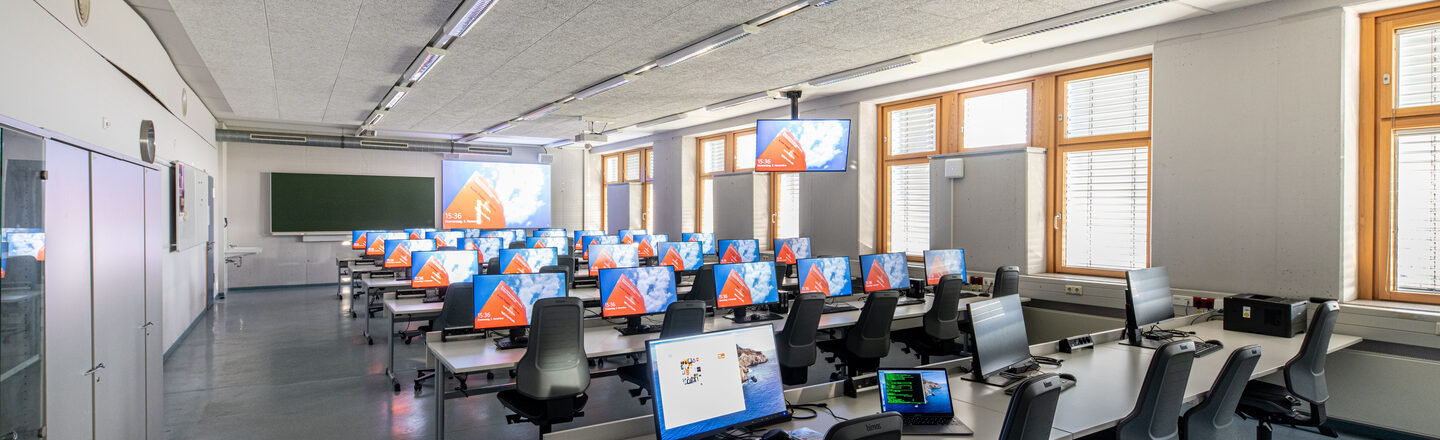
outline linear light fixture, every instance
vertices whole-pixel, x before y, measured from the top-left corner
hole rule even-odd
[[[558,148],[574,144],[576,142],[572,139],[562,139],[542,145],[546,148]]]
[[[749,25],[762,26],[770,22],[783,17],[809,6],[808,0],[800,0],[784,7],[777,9],[748,22]]]
[[[892,69],[917,63],[921,60],[921,55],[909,55],[837,73],[817,78],[807,82],[811,86],[823,86],[841,82],[876,73]]]
[[[508,129],[514,126],[514,121],[507,121],[487,129],[480,133],[484,135],[489,135],[498,133]]]
[[[768,92],[760,92],[755,94],[740,97],[714,104],[705,107],[705,111],[716,111],[768,98],[769,96]]]
[[[383,101],[382,109],[389,110],[399,103],[410,91],[410,87],[395,86],[387,95]]]
[[[636,124],[635,127],[640,128],[644,128],[680,120],[687,117],[687,113],[678,113],[673,115],[668,116]]]
[[[810,6],[815,7],[823,7],[831,4],[839,0],[809,0],[808,2]]]
[[[728,29],[670,54],[660,59],[657,63],[659,67],[669,67],[679,63],[711,52],[719,48],[732,43],[753,34],[760,32],[760,26],[743,24]]]
[[[981,39],[988,44],[994,44],[1014,39],[1055,30],[1156,5],[1169,2],[1171,0],[1121,0],[1067,14],[985,35]]]
[[[382,110],[374,110],[371,114],[362,125],[369,126],[373,126],[377,124],[387,113],[386,111]]]
[[[475,142],[485,136],[481,133],[471,133],[456,140],[456,142],[461,143],[466,143]]]
[[[633,75],[639,75],[654,69],[654,68],[659,67],[657,63],[652,62],[633,70],[628,74]]]
[[[583,100],[626,84],[634,80],[636,77],[635,75],[625,74],[610,79],[590,87],[574,94],[574,99]]]
[[[407,85],[412,85],[425,77],[428,73],[448,52],[447,50],[427,46],[406,71],[407,72],[405,77]]]
[[[540,118],[550,114],[560,109],[561,104],[557,102],[558,103],[552,103],[533,110],[524,115],[517,118],[520,121],[526,121]]]
[[[454,38],[460,38],[465,36],[474,26],[494,5],[499,0],[466,0],[457,10],[464,10],[464,13],[452,15],[446,24],[445,29],[448,29],[447,34]]]

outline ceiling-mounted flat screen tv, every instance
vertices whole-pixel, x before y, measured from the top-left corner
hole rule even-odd
[[[793,120],[758,120],[756,130],[756,152],[755,171],[766,172],[846,171],[848,162],[849,138],[851,121],[844,119],[797,119]]]

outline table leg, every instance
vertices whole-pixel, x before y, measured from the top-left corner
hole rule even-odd
[[[399,393],[400,387],[394,367],[394,341],[395,337],[394,332],[395,316],[393,312],[388,313],[388,321],[386,336],[388,352],[388,360],[386,370],[386,374],[391,380],[395,392]]]
[[[371,320],[371,313],[369,313],[370,307],[370,293],[368,288],[364,296],[366,299],[366,305],[364,309],[367,317],[362,334],[366,339],[368,345],[373,345],[373,337],[370,332]]]
[[[436,365],[436,372],[433,378],[434,384],[433,388],[435,396],[435,438],[438,440],[443,440],[445,433],[445,393],[443,387],[447,373],[449,373],[443,364]]]

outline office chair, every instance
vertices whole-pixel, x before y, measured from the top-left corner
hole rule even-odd
[[[690,291],[684,299],[703,301],[708,307],[712,308],[716,306],[717,298],[714,280],[714,264],[705,264],[698,268]]]
[[[473,332],[474,308],[474,287],[472,283],[456,283],[446,288],[446,292],[440,313],[431,325],[431,331],[441,331],[442,335],[459,330],[463,332]],[[415,391],[421,390],[424,383],[435,375],[435,370],[430,368],[417,369],[418,375],[414,382]],[[458,374],[454,376],[460,383],[460,389],[467,389],[466,381],[468,374]],[[397,393],[399,386],[397,383],[396,389]]]
[[[1261,356],[1261,346],[1251,345],[1233,351],[1223,366],[1220,374],[1212,385],[1205,400],[1187,411],[1180,419],[1180,437],[1185,440],[1200,440],[1230,438],[1239,438],[1244,436],[1231,431],[1238,426],[1235,412],[1245,388]]]
[[[896,412],[885,412],[851,419],[834,425],[826,432],[824,440],[900,440],[902,435],[903,420],[900,414]]]
[[[816,362],[816,335],[827,295],[819,293],[805,293],[794,299],[782,330],[776,334],[777,351],[781,375],[782,385],[802,385],[808,381],[808,369]]]
[[[568,273],[567,278],[567,288],[573,289],[575,282],[576,261],[574,257],[569,255],[561,255],[557,257],[557,265],[561,266],[567,269]]]
[[[496,257],[488,260],[486,264],[485,274],[490,275],[498,275],[502,273],[502,269],[500,265],[498,257]]]
[[[1048,373],[1028,378],[1021,383],[1011,398],[1001,429],[999,440],[1046,440],[1050,438],[1061,388],[1058,375]]]
[[[527,248],[525,241],[516,241],[514,242],[510,242],[507,246],[508,249],[523,249]]]
[[[688,300],[674,302],[667,307],[665,311],[660,334],[658,339],[667,339],[704,333],[705,315],[705,304],[701,301]],[[616,368],[617,376],[623,381],[635,384],[640,387],[629,391],[632,397],[638,397],[640,404],[644,405],[649,398],[640,396],[642,391],[653,393],[647,363],[635,363],[635,364]]]
[[[1018,266],[1003,266],[996,269],[992,293],[992,297],[998,297],[1017,294],[1019,293],[1019,270]]]
[[[929,365],[932,356],[951,355],[962,355],[963,351],[958,340],[963,334],[960,324],[963,318],[959,308],[960,299],[967,294],[958,287],[963,285],[963,276],[956,274],[944,276],[937,288],[930,307],[922,317],[922,326],[896,331],[894,338],[905,346],[901,349],[906,353],[912,353],[921,360],[921,365]]]
[[[1258,419],[1257,436],[1258,440],[1268,440],[1272,437],[1274,424],[1302,427],[1316,427],[1323,436],[1336,437],[1335,430],[1323,425],[1327,422],[1325,405],[1329,398],[1325,372],[1325,362],[1330,341],[1339,311],[1337,301],[1327,301],[1317,307],[1298,354],[1282,367],[1285,380],[1284,386],[1258,381],[1249,381],[1238,405],[1238,413],[1245,417]],[[1309,413],[1302,413],[1296,408],[1303,402],[1309,405]]]
[[[538,425],[540,436],[552,432],[553,424],[573,421],[575,417],[583,416],[583,409],[589,397],[585,393],[590,383],[590,377],[583,339],[583,307],[580,298],[561,297],[537,300],[533,308],[530,320],[532,330],[525,353],[516,365],[517,372],[515,388],[497,393],[500,403],[515,414],[506,415],[507,424],[526,422]]]
[[[548,266],[543,266],[538,269],[537,273],[557,273],[564,274],[565,283],[567,292],[569,291],[573,276],[573,271],[568,270],[568,268],[562,265],[552,265]]]
[[[1108,432],[1109,436],[1122,440],[1179,440],[1179,416],[1194,357],[1194,341],[1180,340],[1168,343],[1156,349],[1148,368],[1135,406],[1125,418],[1121,419],[1113,430]]]
[[[875,372],[878,368],[880,359],[888,354],[891,341],[890,332],[894,317],[894,312],[899,299],[899,293],[892,291],[870,293],[855,325],[846,329],[844,338],[824,341],[817,344],[820,350],[835,354],[826,360],[833,363],[837,357],[840,361],[836,366],[836,372],[832,374],[832,380],[837,380],[868,372]]]

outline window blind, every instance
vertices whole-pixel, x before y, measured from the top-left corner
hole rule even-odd
[[[654,168],[654,155],[653,151],[648,151],[644,153],[646,166],[646,170],[644,178],[647,181],[653,180],[654,176],[653,172]]]
[[[1133,71],[1066,82],[1065,127],[1067,138],[1074,138],[1122,133],[1148,131],[1149,105],[1149,69]]]
[[[637,153],[635,154],[628,154],[624,156],[625,160],[625,180],[627,181],[640,180],[640,161],[641,155]]]
[[[930,203],[929,172],[929,164],[898,165],[889,167],[889,244],[888,248],[890,252],[905,252],[910,255],[921,255],[929,246],[929,207]]]
[[[779,194],[776,238],[793,238],[799,236],[798,224],[799,196],[799,174],[790,173],[786,174],[772,174],[779,178],[778,188]]]
[[[1399,108],[1414,107],[1440,104],[1440,23],[1403,29],[1396,31],[1396,90],[1395,105]]]
[[[654,197],[653,184],[648,182],[644,184],[645,199],[644,214],[645,224],[644,228],[653,232],[654,226]]]
[[[1068,152],[1064,156],[1064,181],[1063,250],[1064,266],[1071,267],[1111,270],[1126,270],[1144,268],[1148,263],[1148,147]]]
[[[605,183],[612,183],[619,180],[619,164],[618,157],[614,156],[604,158],[605,162],[604,166],[605,170]]]
[[[1425,293],[1440,294],[1440,130],[1430,129],[1397,133],[1394,163],[1393,223],[1393,240],[1396,289]]]
[[[747,134],[745,135],[736,136],[736,152],[735,167],[737,170],[742,169],[752,169],[755,167],[756,153],[756,134]]]
[[[988,94],[964,98],[963,142],[965,148],[980,148],[1000,146],[1029,144],[1029,89],[1017,89],[1004,92]]]
[[[702,180],[702,201],[702,217],[700,223],[700,232],[705,233],[714,233],[714,222],[715,214],[713,190],[713,178],[707,178]]]
[[[888,139],[890,155],[894,156],[906,154],[936,151],[936,105],[927,105],[908,109],[891,111],[890,115]]]
[[[702,143],[703,173],[723,172],[725,167],[725,139],[717,139]]]

